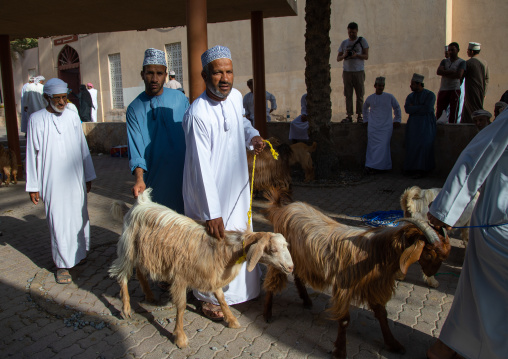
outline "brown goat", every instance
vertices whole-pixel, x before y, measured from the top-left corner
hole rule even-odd
[[[290,145],[292,152],[289,165],[292,166],[296,164],[300,164],[305,174],[305,178],[304,182],[309,182],[314,180],[315,176],[312,158],[311,153],[315,151],[317,146],[317,142],[313,142],[313,146],[309,146],[302,142],[301,142]]]
[[[273,147],[279,153],[279,157],[276,161],[272,156],[270,146],[267,144],[261,154],[256,156],[254,180],[254,192],[262,192],[267,191],[273,187],[290,192],[292,182],[289,162],[292,154],[291,149],[288,144],[282,144],[275,138],[270,138],[269,140]],[[254,156],[254,151],[247,151],[247,158],[249,170],[249,178],[251,184],[252,182],[252,167]]]
[[[346,358],[346,329],[350,321],[349,308],[351,303],[367,303],[379,321],[384,340],[389,350],[404,353],[404,347],[395,339],[388,326],[386,304],[392,297],[395,287],[395,275],[399,270],[406,273],[409,266],[419,260],[425,274],[430,276],[436,273],[443,260],[448,257],[450,250],[449,240],[444,231],[439,235],[426,223],[412,219],[403,221],[413,222],[404,226],[367,229],[340,224],[322,213],[317,208],[302,202],[289,203],[288,198],[282,198],[278,190],[272,190],[266,197],[272,202],[266,212],[267,219],[274,225],[274,231],[283,234],[289,243],[289,248],[294,264],[294,277],[297,288],[306,308],[312,307],[312,303],[305,287],[306,283],[319,292],[332,287],[331,306],[330,310],[333,319],[338,321],[339,327],[333,355],[337,358]],[[276,268],[269,266],[264,285],[267,292],[264,313],[265,320],[271,320],[273,294],[282,290],[287,281],[287,275]]]
[[[18,164],[16,155],[13,150],[8,148],[6,149],[0,144],[0,170],[3,175],[5,184],[7,187],[11,182],[11,174],[13,179],[14,184],[17,184],[17,180]]]
[[[188,340],[183,328],[183,317],[186,306],[186,293],[188,288],[196,289],[205,292],[213,292],[219,303],[225,319],[230,328],[240,328],[239,323],[227,305],[222,288],[231,282],[238,274],[243,262],[238,260],[246,254],[247,270],[252,271],[258,262],[269,265],[284,273],[290,273],[294,267],[284,238],[281,234],[226,231],[226,239],[218,240],[207,233],[203,225],[166,207],[152,202],[150,196],[151,189],[146,189],[138,198],[136,204],[125,214],[123,231],[117,247],[118,258],[114,261],[109,271],[111,277],[115,278],[121,286],[122,308],[122,316],[128,319],[131,315],[130,299],[127,284],[134,268],[147,300],[152,301],[153,297],[145,275],[149,275],[155,281],[165,281],[171,283],[172,300],[177,308],[177,315],[174,333],[175,343],[180,349],[188,346]],[[121,218],[122,208],[112,209],[112,213]],[[113,206],[118,206],[118,202],[114,202]]]

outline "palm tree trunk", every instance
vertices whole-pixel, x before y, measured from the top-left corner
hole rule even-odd
[[[331,178],[338,170],[339,165],[335,147],[331,135],[331,89],[330,84],[331,80],[330,67],[330,33],[331,0],[307,0],[305,10],[306,29],[305,38],[306,63],[305,78],[307,89],[307,110],[310,128],[310,138],[318,144],[315,154],[316,174],[319,179]]]

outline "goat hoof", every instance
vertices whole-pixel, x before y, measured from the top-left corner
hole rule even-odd
[[[187,347],[188,345],[188,340],[186,336],[182,338],[179,338],[181,337],[176,338],[175,343],[176,344],[178,348],[182,349]]]
[[[122,310],[121,313],[122,318],[125,320],[130,319],[132,318],[131,313],[131,311],[129,311],[127,312]]]
[[[272,313],[264,313],[263,316],[264,320],[265,318],[266,323],[272,323],[273,321]]]
[[[426,283],[427,281],[428,286],[432,287],[433,288],[438,288],[439,286],[439,282],[433,277],[428,277]]]
[[[145,302],[151,303],[152,304],[156,302],[153,296],[145,296]]]
[[[347,354],[346,350],[342,349],[335,348],[332,353],[332,357],[335,359],[347,359]]]
[[[241,327],[241,326],[237,320],[236,321],[236,317],[235,320],[230,322],[228,322],[228,327],[233,329],[237,329]]]

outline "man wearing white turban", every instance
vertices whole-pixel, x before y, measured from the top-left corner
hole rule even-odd
[[[466,123],[473,123],[472,113],[477,110],[483,109],[484,99],[487,91],[489,80],[489,69],[486,61],[478,56],[481,50],[481,44],[474,42],[470,42],[468,46],[467,55],[471,58],[466,62],[465,81],[465,94],[463,112],[463,117],[461,122]]]
[[[66,108],[68,89],[67,84],[60,79],[52,78],[44,85],[44,96],[49,106],[31,115],[28,126],[26,154],[26,190],[35,206],[42,200],[45,206],[47,221],[50,232],[53,261],[57,267],[56,278],[57,283],[64,284],[70,283],[72,279],[68,269],[73,267],[85,258],[89,249],[90,231],[87,207],[87,194],[91,188],[91,181],[96,177],[91,157],[78,114]]]
[[[185,114],[183,121],[186,146],[183,187],[185,215],[197,220],[206,221],[206,228],[209,233],[217,238],[224,238],[224,230],[247,230],[250,191],[248,169],[245,148],[249,147],[259,154],[265,145],[259,133],[243,115],[243,104],[241,92],[233,88],[233,66],[230,50],[223,46],[216,46],[204,52],[201,58],[203,67],[202,76],[206,84],[206,90],[194,101]],[[260,292],[260,269],[256,266],[252,272],[248,272],[244,263],[238,275],[227,287],[223,288],[226,302],[230,305],[244,302],[257,297]],[[223,315],[216,299],[211,293],[205,293],[194,291],[195,296],[202,301],[203,313],[212,320],[221,320]]]
[[[33,83],[29,83],[26,88],[22,98],[22,111],[21,132],[26,133],[27,131],[28,120],[32,114],[44,108],[48,105],[43,96],[43,84],[45,80],[44,76],[38,76],[33,78]]]

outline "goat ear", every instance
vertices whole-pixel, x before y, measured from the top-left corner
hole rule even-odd
[[[418,261],[423,250],[425,246],[424,241],[416,240],[414,244],[409,247],[405,249],[400,258],[399,264],[400,266],[400,271],[405,275],[406,275],[409,267],[414,263]]]
[[[257,233],[253,235],[255,235],[257,240],[250,247],[247,254],[247,269],[250,273],[254,269],[257,264],[262,256],[265,248],[267,244],[270,237],[269,233]]]

